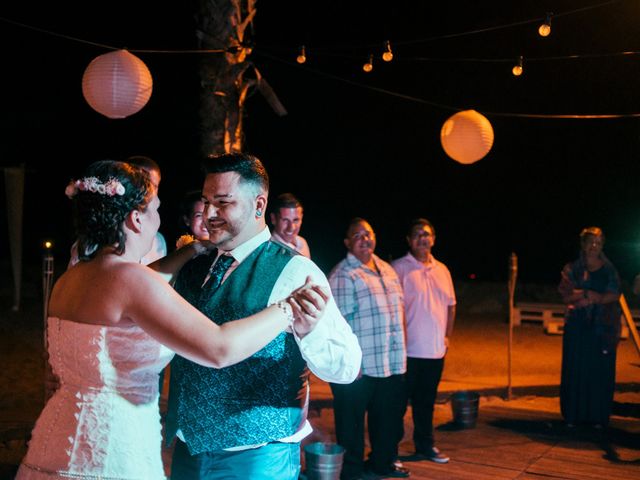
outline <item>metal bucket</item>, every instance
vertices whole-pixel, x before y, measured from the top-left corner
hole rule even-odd
[[[476,392],[468,391],[460,391],[450,395],[453,417],[453,421],[462,428],[475,428],[478,414],[479,399],[480,395]]]
[[[334,443],[326,443],[318,442],[304,446],[306,470],[306,478],[309,480],[339,480],[342,467],[343,458],[345,450],[342,446]]]

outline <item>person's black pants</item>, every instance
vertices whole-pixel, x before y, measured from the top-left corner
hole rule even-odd
[[[428,359],[408,357],[406,378],[408,398],[411,404],[414,427],[414,432],[413,436],[416,453],[427,453],[434,446],[433,425],[433,415],[438,386],[440,381],[444,365],[444,357],[440,359]]]
[[[345,452],[341,479],[348,479],[361,476],[364,470],[364,435],[365,427],[364,422],[366,413],[371,451],[367,463],[369,468],[376,473],[386,473],[391,469],[397,457],[399,439],[402,435],[403,414],[406,394],[403,375],[393,375],[385,378],[363,376],[350,384],[331,384],[334,401],[334,409],[337,443],[345,448]]]

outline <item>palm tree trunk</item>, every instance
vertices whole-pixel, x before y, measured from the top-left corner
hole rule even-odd
[[[243,141],[242,121],[244,104],[249,87],[256,81],[247,79],[244,75],[247,69],[252,66],[247,57],[251,52],[245,41],[246,30],[256,13],[255,4],[256,0],[198,0],[197,33],[200,49],[224,49],[226,53],[214,53],[204,56],[200,64],[201,94],[200,110],[201,142],[201,152],[205,155],[242,151]]]

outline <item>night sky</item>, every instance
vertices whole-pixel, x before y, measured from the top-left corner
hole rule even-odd
[[[640,112],[640,55],[617,55],[613,53],[640,51],[640,1],[591,1],[325,2],[317,1],[293,2],[261,0],[254,24],[252,60],[289,112],[278,118],[258,92],[246,102],[245,149],[263,160],[271,176],[271,195],[290,190],[305,204],[304,234],[315,260],[326,272],[345,255],[342,239],[350,217],[367,217],[378,235],[377,253],[385,260],[405,254],[405,224],[416,215],[429,218],[438,230],[434,255],[449,266],[455,279],[504,280],[511,251],[520,258],[519,279],[531,282],[556,282],[562,265],[576,256],[578,232],[586,225],[601,225],[607,236],[605,251],[628,283],[640,269],[639,118],[589,119],[522,118],[511,114],[631,114]],[[67,181],[94,160],[139,154],[153,157],[163,168],[161,229],[171,245],[178,233],[177,204],[183,192],[200,186],[197,121],[198,86],[196,54],[138,54],[154,75],[154,94],[144,110],[124,120],[109,120],[94,112],[84,101],[81,90],[82,73],[92,59],[108,50],[0,21],[0,46],[2,53],[0,136],[0,166],[27,164],[25,205],[25,262],[39,262],[39,244],[45,237],[55,240],[57,256],[66,257],[73,238],[69,203],[63,193]],[[30,2],[0,7],[0,17],[84,40],[133,49],[190,49],[196,47],[192,2],[115,1],[93,2]],[[448,158],[440,146],[439,132],[447,117],[466,108],[484,113],[494,127],[495,141],[491,152],[475,165],[461,165]],[[2,259],[9,258],[3,184],[0,241]],[[555,12],[550,37],[538,37],[537,30],[547,11]],[[386,65],[380,59],[383,41],[390,39],[395,59]],[[510,74],[517,55],[524,55],[524,73],[519,79]],[[370,52],[376,55],[373,72],[366,74],[360,69]],[[302,66],[295,64],[297,49],[306,44],[308,62]],[[471,35],[454,34],[511,25]],[[2,262],[2,278],[9,276],[8,262]]]

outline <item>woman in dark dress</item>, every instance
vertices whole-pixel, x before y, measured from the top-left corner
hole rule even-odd
[[[581,253],[578,259],[566,265],[562,271],[559,290],[567,306],[564,331],[560,398],[562,415],[569,426],[581,423],[596,426],[606,426],[609,420],[615,385],[616,350],[620,332],[620,281],[615,268],[602,252],[605,237],[599,227],[587,227],[580,233]]]

